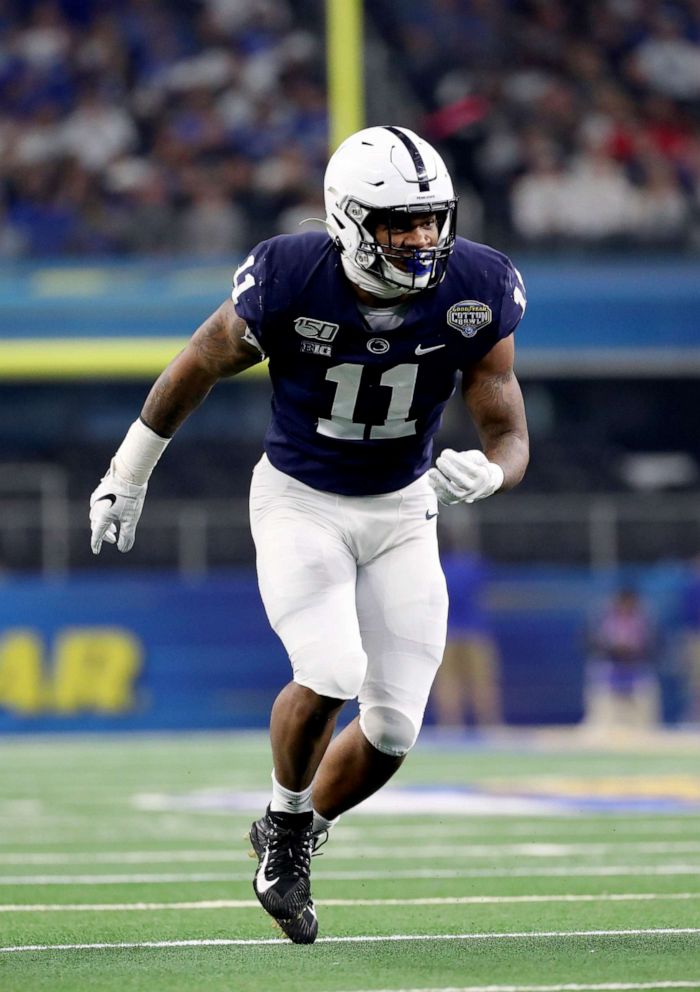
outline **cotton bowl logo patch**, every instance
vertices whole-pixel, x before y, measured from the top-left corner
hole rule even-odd
[[[457,303],[450,307],[446,316],[448,324],[460,331],[463,336],[471,339],[480,329],[492,322],[492,312],[489,306],[479,301],[473,300],[465,300]]]

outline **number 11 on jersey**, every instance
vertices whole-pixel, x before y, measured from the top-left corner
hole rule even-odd
[[[416,421],[408,418],[413,399],[418,370],[418,364],[401,364],[384,372],[379,382],[392,390],[385,423],[371,425],[355,422],[353,417],[361,387],[365,366],[348,363],[331,367],[326,374],[326,379],[337,384],[329,418],[319,418],[317,430],[322,435],[342,440],[387,439],[410,436],[416,434]]]

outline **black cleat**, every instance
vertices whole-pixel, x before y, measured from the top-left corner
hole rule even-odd
[[[299,916],[291,920],[275,920],[275,924],[296,944],[310,944],[314,942],[318,933],[318,922],[313,901],[311,897]]]
[[[315,940],[318,927],[310,891],[310,860],[312,849],[312,814],[289,814],[270,812],[269,808],[264,817],[252,824],[249,836],[259,863],[253,882],[254,891],[263,908],[271,915],[287,935],[296,943],[311,943]]]

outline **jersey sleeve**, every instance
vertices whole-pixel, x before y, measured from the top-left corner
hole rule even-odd
[[[459,292],[472,297],[457,305],[463,307],[473,307],[473,315],[476,321],[481,320],[482,325],[471,323],[464,328],[459,328],[464,336],[458,368],[464,371],[478,362],[500,341],[508,337],[514,332],[523,316],[526,306],[525,288],[522,277],[507,256],[486,246],[477,246],[478,252],[470,268],[472,273],[476,267],[481,278],[460,287]]]
[[[508,259],[505,274],[505,281],[500,317],[498,339],[504,338],[513,333],[525,313],[527,303],[524,283],[520,273]]]
[[[246,336],[251,344],[257,344],[264,355],[269,351],[266,342],[270,312],[270,300],[269,287],[273,279],[273,253],[270,249],[271,241],[265,241],[256,246],[233,273],[231,296],[237,315],[246,322],[248,329]]]

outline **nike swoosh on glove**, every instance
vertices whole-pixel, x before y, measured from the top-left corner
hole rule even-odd
[[[135,540],[135,531],[142,511],[148,484],[139,485],[130,483],[119,476],[112,462],[108,471],[92,494],[90,500],[91,547],[94,554],[99,555],[103,541],[112,544],[116,543],[119,551],[126,552],[132,548]]]
[[[441,503],[448,505],[459,502],[471,503],[486,498],[495,492],[503,485],[504,477],[503,469],[496,463],[489,461],[482,451],[474,449],[462,452],[457,452],[451,449],[445,449],[436,460],[436,467],[431,468],[428,474],[429,482]]]

